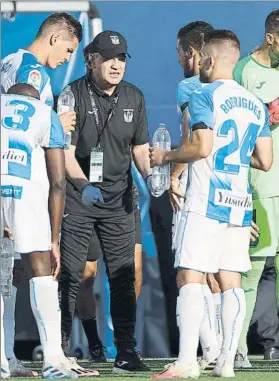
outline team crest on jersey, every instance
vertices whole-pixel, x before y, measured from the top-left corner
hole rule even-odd
[[[38,70],[33,70],[29,73],[27,83],[34,87],[35,89],[39,91],[40,89],[42,79],[41,74]]]
[[[127,123],[131,123],[133,119],[133,115],[134,109],[123,109],[124,117],[124,121]]]
[[[117,36],[110,36],[111,41],[113,45],[119,45],[120,44],[119,37]]]

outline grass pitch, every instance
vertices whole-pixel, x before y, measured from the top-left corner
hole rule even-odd
[[[175,360],[173,359],[145,359],[145,363],[153,370],[151,372],[123,374],[123,375],[112,373],[113,361],[108,361],[107,363],[99,364],[92,366],[92,363],[85,361],[80,361],[80,365],[86,368],[93,368],[100,371],[100,377],[90,377],[82,378],[82,380],[87,381],[100,378],[104,379],[107,381],[141,381],[150,378],[151,374],[161,372],[164,368],[165,365]],[[236,380],[245,381],[279,381],[279,360],[265,361],[257,356],[252,356],[250,359],[252,365],[252,369],[240,370],[236,370]],[[42,368],[42,364],[39,362],[25,362],[26,366],[40,372]],[[211,371],[206,371],[206,373],[201,375],[199,379],[209,379]],[[25,378],[21,380],[34,381],[36,378]],[[19,378],[12,378],[8,380],[14,381],[19,380]]]

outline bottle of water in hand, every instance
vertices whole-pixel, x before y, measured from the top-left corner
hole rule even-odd
[[[4,298],[5,297],[11,297],[12,295],[13,268],[14,262],[14,248],[13,241],[8,238],[8,234],[5,230],[5,234],[1,244],[1,292]]]
[[[162,166],[155,166],[152,170],[152,187],[156,193],[162,193],[170,188],[170,163]],[[154,148],[158,148],[170,151],[171,147],[171,138],[169,133],[165,125],[166,124],[159,124],[159,126],[153,135],[153,139],[152,143]]]
[[[67,86],[62,92],[59,97],[58,99],[57,110],[58,115],[60,115],[66,112],[70,111],[74,111],[75,103],[75,99],[72,91],[70,86]],[[64,148],[68,150],[71,144],[71,131],[64,133]]]

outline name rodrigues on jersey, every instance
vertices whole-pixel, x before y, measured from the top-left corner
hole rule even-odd
[[[261,117],[261,111],[258,107],[253,101],[243,97],[230,97],[225,100],[225,102],[220,105],[220,108],[227,114],[234,108],[244,108],[249,110],[253,112],[259,121]]]
[[[27,152],[24,151],[19,149],[12,149],[5,152],[4,151],[1,155],[1,159],[3,160],[7,160],[10,162],[16,163],[24,165],[28,164],[27,163]]]
[[[222,190],[220,189],[215,192],[215,199],[214,201],[216,205],[225,206],[231,206],[248,209],[248,210],[252,210],[252,205],[253,207],[252,201],[252,197],[250,194],[243,197],[239,196],[236,196],[233,192],[226,190]]]

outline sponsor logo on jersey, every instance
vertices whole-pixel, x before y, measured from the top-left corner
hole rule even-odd
[[[4,160],[8,160],[10,164],[11,163],[15,163],[23,165],[27,165],[27,152],[24,151],[19,149],[11,149],[6,152],[3,152],[1,155],[1,159]]]
[[[39,91],[40,89],[42,78],[41,73],[37,70],[33,70],[29,73],[27,83],[29,84]]]
[[[240,196],[235,195],[232,191],[217,189],[215,193],[215,198],[214,202],[216,206],[217,205],[228,207],[234,207],[247,209],[252,210],[252,195]]]
[[[134,109],[123,109],[124,117],[124,121],[127,123],[131,123],[133,119],[133,115]]]
[[[21,186],[6,185],[2,185],[1,188],[1,197],[11,197],[17,199],[21,199],[22,195],[22,191],[23,187]]]

